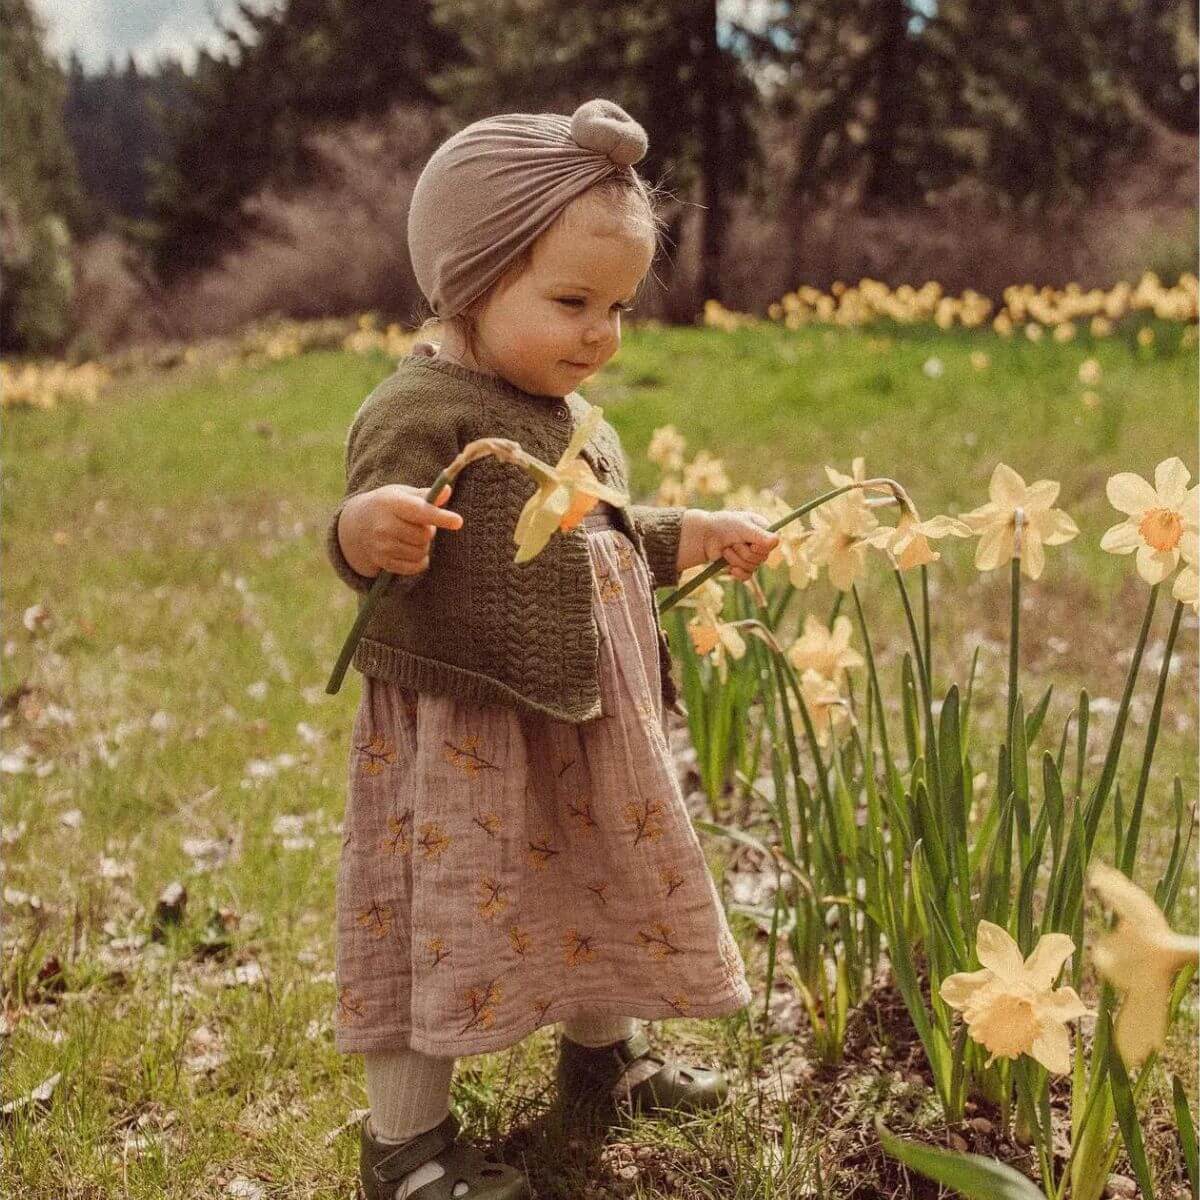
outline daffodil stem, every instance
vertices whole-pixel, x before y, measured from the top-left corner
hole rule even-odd
[[[1159,730],[1166,687],[1170,670],[1172,655],[1180,624],[1184,606],[1183,601],[1177,601],[1165,646],[1157,687],[1148,729],[1135,798],[1130,813],[1124,845],[1121,849],[1120,869],[1127,875],[1132,874],[1140,832],[1140,827],[1145,797]]]
[[[360,605],[358,614],[347,636],[325,689],[327,694],[336,694],[339,690],[354,653],[375,608],[395,577],[394,573],[381,569]],[[440,473],[424,497],[426,503],[435,504],[438,496],[447,483],[453,482],[447,468]]]
[[[923,632],[924,641],[926,674],[933,689],[931,622],[927,566],[923,563],[920,568],[921,580]]]
[[[1005,737],[1010,747],[1010,759],[1013,740],[1012,722],[1016,705],[1019,665],[1020,599],[1021,559],[1015,555],[1011,561],[1010,576],[1010,631],[1006,733]]]
[[[872,647],[864,613],[856,585],[852,585],[851,591],[854,601],[860,629],[863,639],[870,683],[870,691],[874,696],[878,720],[881,747],[888,769],[889,783],[893,768],[885,715]]]

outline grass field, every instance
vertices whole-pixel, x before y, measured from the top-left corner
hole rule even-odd
[[[335,698],[323,686],[354,611],[353,596],[328,569],[321,544],[328,513],[341,495],[343,437],[361,399],[391,368],[387,358],[320,350],[258,368],[188,368],[126,380],[95,404],[6,412],[3,435],[5,881],[4,988],[7,1102],[59,1073],[50,1101],[5,1118],[4,1193],[39,1200],[79,1197],[353,1196],[357,1139],[339,1130],[365,1102],[359,1059],[333,1052],[331,919],[350,722],[359,691],[355,674]],[[1063,483],[1059,501],[1083,530],[1073,543],[1048,551],[1045,575],[1024,589],[1022,661],[1031,693],[1057,686],[1048,727],[1057,729],[1085,683],[1094,699],[1117,698],[1146,597],[1131,562],[1100,551],[1100,534],[1120,517],[1105,500],[1105,479],[1120,469],[1152,477],[1155,463],[1176,453],[1196,471],[1196,350],[1179,348],[1180,327],[1156,323],[1149,348],[1127,335],[1059,344],[937,330],[632,330],[618,358],[584,390],[622,433],[638,493],[652,491],[658,471],[643,458],[652,428],[668,423],[724,460],[734,484],[779,485],[796,504],[823,488],[825,463],[847,471],[854,455],[905,484],[925,516],[982,505],[995,462]],[[453,1097],[467,1128],[527,1170],[539,1196],[745,1197],[922,1194],[867,1149],[868,1114],[881,1109],[919,1123],[930,1101],[905,1056],[912,1043],[885,989],[863,1014],[847,1068],[836,1082],[810,1073],[793,1006],[779,996],[773,1029],[761,1028],[761,959],[753,926],[736,924],[757,993],[754,1019],[656,1024],[656,1042],[730,1068],[742,1101],[707,1122],[646,1122],[600,1146],[566,1140],[549,1114],[554,1033],[548,1027],[510,1051],[460,1061]],[[964,674],[975,643],[985,645],[982,712],[1002,710],[1007,573],[976,574],[970,544],[951,546],[933,574],[940,687]],[[1197,621],[1189,609],[1178,641],[1138,877],[1154,880],[1175,772],[1191,805],[1197,798]],[[1161,598],[1121,778],[1135,773],[1171,604]],[[1194,986],[1169,1056],[1196,1102]],[[892,593],[881,579],[865,591],[883,630],[901,646]],[[181,919],[154,915],[161,892],[174,881],[187,888]],[[1185,880],[1176,924],[1196,925],[1195,862]],[[1096,359],[1100,381],[1084,386],[1079,365]],[[815,590],[813,610],[825,616],[833,593]],[[723,850],[705,844],[719,878]]]

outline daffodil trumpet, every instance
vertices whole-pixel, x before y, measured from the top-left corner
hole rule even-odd
[[[888,502],[896,502],[906,511],[916,511],[904,488],[895,480],[885,477],[880,477],[847,484],[825,493],[793,510],[765,528],[771,532],[776,532],[813,510],[846,492],[857,489],[887,489],[892,495]],[[668,611],[693,591],[731,564],[722,557],[713,561],[702,571],[667,596],[659,605],[660,615]]]
[[[472,462],[491,455],[520,468],[538,483],[538,488],[522,510],[513,536],[518,548],[514,562],[526,562],[540,552],[555,531],[573,529],[596,502],[602,499],[616,506],[624,506],[629,498],[597,482],[586,462],[578,455],[602,419],[602,408],[592,407],[581,421],[557,465],[550,466],[527,452],[516,441],[500,438],[480,438],[468,444],[439,474],[423,498],[432,505],[445,486],[453,484],[461,472]],[[377,603],[396,575],[381,569],[364,598],[326,686],[327,694],[336,694]]]

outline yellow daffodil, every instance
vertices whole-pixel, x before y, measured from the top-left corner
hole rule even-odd
[[[681,478],[675,475],[664,475],[659,484],[656,495],[656,504],[663,506],[687,506],[692,496],[692,491]]]
[[[848,722],[850,718],[848,706],[836,683],[810,668],[803,672],[800,683],[805,706],[809,713],[818,746],[828,747],[833,729]],[[793,695],[789,692],[789,705],[792,709],[794,719],[799,721],[799,713]]]
[[[1094,358],[1088,358],[1081,363],[1078,372],[1079,382],[1089,386],[1094,386],[1100,382],[1102,372],[1099,362]]]
[[[1176,973],[1186,963],[1199,961],[1200,939],[1175,933],[1154,901],[1121,872],[1102,863],[1094,863],[1089,871],[1088,883],[1117,918],[1117,924],[1094,948],[1091,955],[1098,971],[1124,996],[1114,1026],[1116,1046],[1125,1064],[1139,1066],[1151,1052],[1165,1045],[1170,995]]]
[[[725,593],[721,583],[715,578],[710,578],[677,602],[679,607],[691,608],[715,618],[719,617],[724,607]],[[678,583],[680,587],[686,584],[694,577],[706,569],[707,564],[691,567],[681,573]]]
[[[652,433],[647,453],[647,458],[661,467],[664,471],[677,472],[683,468],[683,454],[686,442],[672,424],[654,429]]]
[[[715,662],[720,680],[724,683],[727,677],[727,656],[740,660],[746,651],[745,641],[733,623],[723,622],[711,610],[701,609],[698,615],[689,622],[687,627],[694,648],[699,655],[712,655]]]
[[[848,669],[863,666],[864,660],[860,654],[849,647],[852,630],[850,619],[844,615],[837,617],[831,629],[826,628],[820,620],[811,613],[806,615],[803,634],[787,649],[788,660],[801,672],[811,669],[826,679],[836,683]]]
[[[556,465],[552,467],[523,452],[520,464],[538,483],[538,488],[522,509],[513,533],[518,550],[513,561],[519,563],[530,560],[539,553],[556,530],[566,531],[575,527],[600,499],[618,507],[626,505],[629,497],[598,482],[586,460],[580,457],[581,451],[602,420],[603,410],[597,406],[590,406]]]
[[[1185,565],[1180,571],[1174,583],[1172,592],[1173,598],[1185,604],[1190,605],[1200,614],[1200,579],[1197,568],[1198,546],[1200,539],[1195,531],[1189,531],[1183,535],[1180,546],[1180,552]]]
[[[1101,548],[1115,554],[1137,552],[1136,563],[1139,575],[1150,585],[1161,583],[1178,564],[1182,539],[1185,532],[1196,531],[1200,517],[1200,486],[1186,487],[1191,475],[1180,458],[1173,457],[1157,464],[1154,486],[1135,473],[1120,473],[1109,478],[1106,490],[1110,504],[1128,515],[1127,519],[1108,529],[1101,540]]]
[[[899,570],[903,571],[938,560],[942,556],[929,545],[929,538],[939,539],[946,536],[967,537],[972,535],[972,529],[962,521],[946,516],[937,516],[923,522],[916,511],[901,512],[895,527],[882,526],[864,539],[867,544],[886,550]]]
[[[990,1051],[989,1066],[998,1057],[1013,1058],[1026,1053],[1055,1074],[1067,1074],[1071,1068],[1071,1045],[1066,1023],[1088,1013],[1077,993],[1069,985],[1054,990],[1053,983],[1065,961],[1074,951],[1073,939],[1062,933],[1043,934],[1029,957],[1024,959],[1016,942],[1004,929],[986,920],[978,923],[976,951],[982,970],[954,974],[943,980],[939,993],[946,1004],[962,1013],[972,1039]]]
[[[994,470],[989,485],[989,503],[962,515],[962,519],[980,539],[976,550],[975,567],[985,572],[1007,564],[1014,557],[1016,513],[1019,508],[1023,515],[1021,534],[1021,571],[1032,579],[1038,579],[1044,567],[1044,547],[1062,544],[1074,538],[1080,530],[1064,510],[1052,508],[1061,486],[1055,481],[1041,480],[1027,486],[1022,477],[1004,463],[999,463]]]
[[[867,546],[866,537],[879,527],[861,488],[846,492],[813,510],[811,516],[813,535],[808,547],[808,557],[812,563],[827,567],[830,580],[839,590],[848,591],[865,569]],[[850,477],[827,466],[825,473],[836,488],[865,480],[864,460],[860,457],[854,460]]]
[[[730,484],[722,462],[707,451],[701,449],[691,463],[683,468],[683,479],[685,486],[702,495],[722,495],[730,490]]]

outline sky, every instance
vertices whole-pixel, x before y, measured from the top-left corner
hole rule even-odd
[[[200,47],[218,49],[222,43],[217,21],[234,24],[237,12],[236,0],[31,0],[47,31],[47,49],[63,60],[74,49],[88,71],[101,70],[111,56],[122,65],[130,52],[140,67],[151,68],[160,58],[177,58],[190,68]]]

